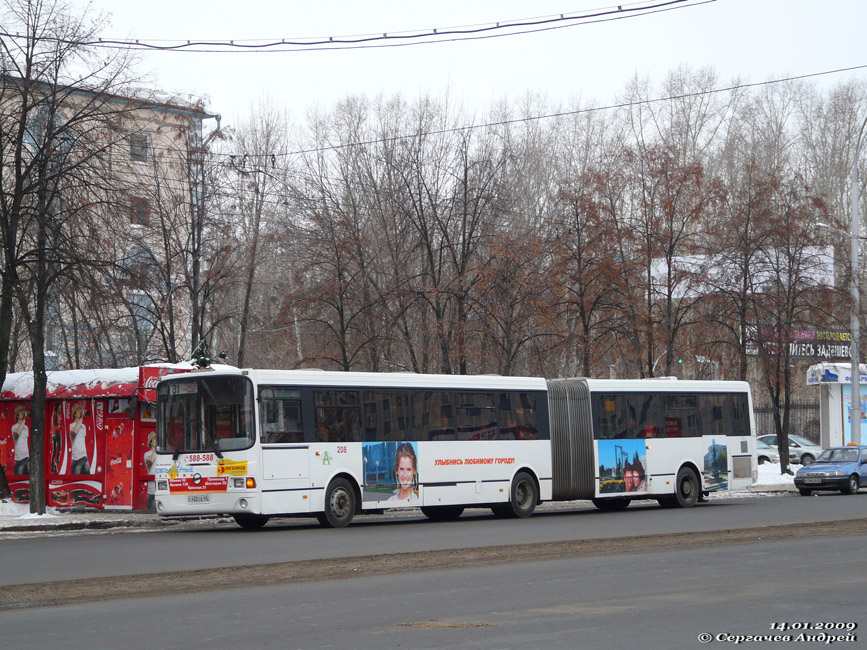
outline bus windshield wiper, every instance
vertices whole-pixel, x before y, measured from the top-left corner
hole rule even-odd
[[[209,437],[210,441],[210,445],[212,450],[218,458],[223,459],[223,455],[219,449],[219,439]]]

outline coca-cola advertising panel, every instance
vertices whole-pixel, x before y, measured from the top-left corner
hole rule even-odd
[[[132,509],[133,471],[132,449],[133,445],[133,422],[129,419],[128,410],[129,399],[110,399],[105,402],[107,406],[105,433],[106,461],[104,501],[104,509]],[[100,400],[97,404],[97,414],[102,403]]]
[[[50,480],[47,497],[48,506],[67,507],[82,505],[88,507],[101,507],[103,498],[102,482],[105,453],[106,400],[81,399],[77,400],[66,400],[49,404],[49,436],[46,442],[50,459],[50,475],[63,476],[65,480]]]
[[[13,500],[17,502],[29,502],[29,452],[31,422],[29,402],[10,402],[2,405],[0,409],[0,464],[3,468],[12,493]]]

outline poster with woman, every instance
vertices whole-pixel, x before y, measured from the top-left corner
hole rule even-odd
[[[384,502],[383,507],[419,506],[418,484],[418,465],[417,442],[377,442],[363,444],[363,456],[365,471],[364,502]]]
[[[11,474],[14,467],[14,443],[6,421],[9,408],[4,406],[3,412],[0,416],[0,465],[7,476]]]
[[[67,469],[67,460],[66,447],[64,443],[64,431],[63,422],[62,403],[58,401],[53,404],[50,408],[50,415],[48,421],[50,453],[50,474],[66,473]]]
[[[107,434],[106,400],[79,399],[58,401],[54,404],[49,403],[47,425],[51,450],[51,468],[62,479],[48,482],[47,504],[56,507],[72,507],[76,506],[99,507],[103,504],[104,487],[102,474]],[[55,411],[57,404],[61,408]]]
[[[29,476],[30,415],[29,410],[25,402],[16,404],[5,404],[0,415],[0,462],[7,476]]]
[[[599,462],[599,492],[603,494],[623,492],[645,492],[647,488],[647,464],[646,445],[644,439],[618,439],[614,440],[600,440],[597,445]]]

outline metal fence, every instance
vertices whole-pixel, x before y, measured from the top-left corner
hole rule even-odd
[[[818,402],[793,402],[790,407],[789,433],[805,437],[820,445],[820,415]],[[773,407],[768,407],[758,407],[754,409],[756,419],[757,435],[774,434]]]

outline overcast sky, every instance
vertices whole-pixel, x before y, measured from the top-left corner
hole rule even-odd
[[[541,93],[556,103],[579,97],[595,106],[610,103],[636,73],[657,82],[680,64],[715,67],[724,83],[736,77],[747,83],[867,64],[867,47],[862,36],[867,23],[867,0],[710,0],[690,0],[681,8],[628,19],[549,30],[525,35],[398,47],[286,53],[155,53],[142,57],[140,71],[151,73],[152,84],[165,91],[206,96],[211,110],[222,114],[224,126],[243,120],[253,103],[267,94],[286,105],[295,120],[302,120],[308,107],[315,104],[329,107],[346,94],[402,93],[409,99],[423,93],[443,95],[446,91],[480,115],[494,98],[519,96],[528,90]],[[111,24],[103,36],[142,39],[220,40],[271,39],[413,31],[511,21],[524,18],[589,12],[611,6],[600,0],[318,0],[266,0],[190,2],[182,0],[150,0],[146,2],[91,1],[93,10],[111,13]],[[866,69],[823,77],[818,81],[825,87],[856,77],[867,78]]]

